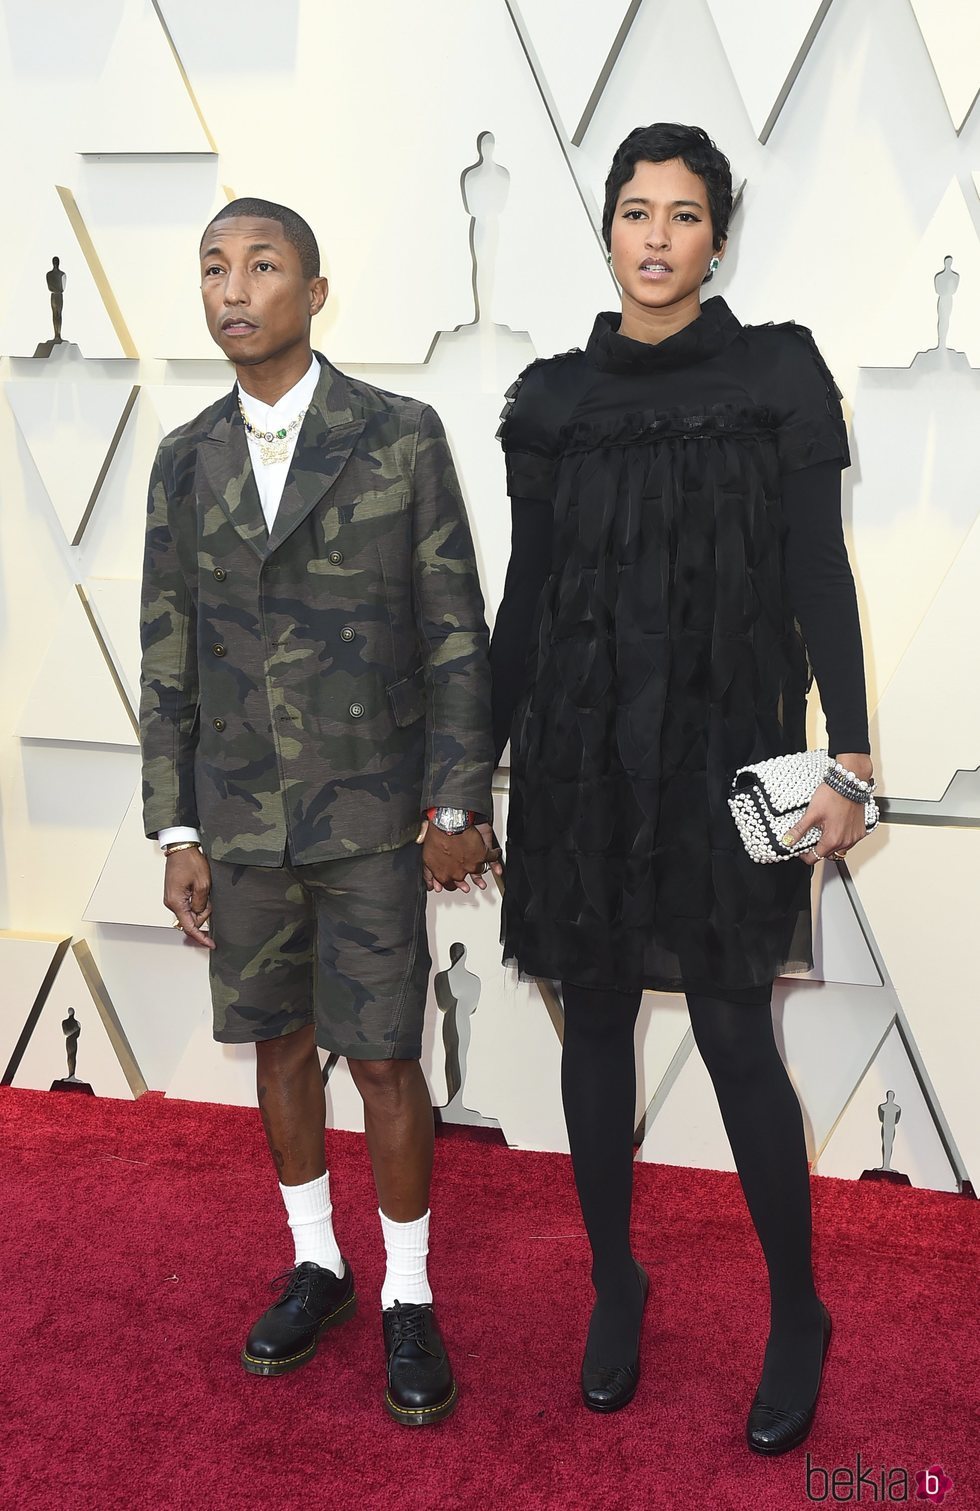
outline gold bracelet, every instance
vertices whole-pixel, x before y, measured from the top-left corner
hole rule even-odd
[[[185,841],[171,843],[163,847],[165,856],[169,858],[170,855],[182,850],[193,848],[201,849],[200,842]]]

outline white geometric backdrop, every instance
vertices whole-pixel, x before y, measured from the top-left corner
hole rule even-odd
[[[40,1087],[66,1074],[64,1020],[70,1007],[81,1026],[77,1073],[101,1095],[137,1095],[146,1086],[179,1097],[253,1103],[251,1051],[211,1042],[205,958],[172,932],[160,899],[163,862],[141,829],[134,716],[139,662],[137,615],[146,479],[158,439],[229,388],[233,374],[207,339],[197,293],[196,240],[214,209],[235,194],[259,194],[296,206],[318,230],[332,291],[314,343],[350,372],[433,403],[447,424],[466,494],[491,614],[501,598],[510,521],[495,431],[504,391],[528,360],[584,342],[596,310],[617,302],[596,227],[605,171],[615,145],[636,124],[672,119],[701,123],[729,155],[743,190],[718,288],[745,322],[794,318],[811,327],[845,394],[855,463],[845,478],[846,522],[862,607],[875,749],[889,820],[843,870],[822,869],[815,971],[776,986],[777,1036],[802,1100],[817,1171],[853,1178],[882,1161],[878,1109],[890,1090],[902,1108],[891,1163],[918,1185],[953,1191],[980,1177],[980,1129],[974,1112],[980,1021],[975,955],[980,812],[978,663],[980,340],[980,6],[970,0],[434,0],[413,8],[392,0],[262,0],[0,1],[0,119],[5,151],[6,267],[0,286],[0,824],[0,1079]],[[450,1120],[496,1122],[514,1147],[566,1148],[558,1091],[560,1009],[500,966],[497,893],[429,901],[433,975],[424,1062],[435,1102]],[[679,998],[648,993],[640,1022],[639,1158],[730,1169],[727,1140]],[[56,254],[66,275],[64,344],[45,359],[32,354],[51,334],[45,274]],[[360,1105],[344,1064],[325,1065],[332,1122],[359,1128]],[[498,831],[506,824],[506,770],[498,774]]]

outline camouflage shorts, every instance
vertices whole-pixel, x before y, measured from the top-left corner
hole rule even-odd
[[[395,850],[309,864],[272,867],[236,865],[211,859],[212,934],[217,947],[209,954],[215,1040],[238,1044],[282,1036],[314,1023],[319,1047],[353,1059],[419,1058],[430,959],[425,926],[425,893],[420,847],[413,843]]]

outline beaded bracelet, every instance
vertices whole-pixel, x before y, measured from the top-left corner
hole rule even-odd
[[[875,789],[875,780],[865,781],[836,761],[830,761],[822,782],[836,793],[856,803],[866,804]]]

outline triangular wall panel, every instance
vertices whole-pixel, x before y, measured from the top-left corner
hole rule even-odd
[[[235,371],[228,363],[221,378],[213,385],[157,384],[147,386],[144,391],[159,424],[161,439],[179,427],[191,421],[212,404],[226,395],[235,383]],[[215,354],[220,360],[220,354],[215,348]]]
[[[939,324],[939,297],[934,280],[944,270],[946,256],[952,258],[952,270],[959,275],[959,284],[952,296],[947,338],[948,347],[964,354],[973,367],[980,367],[980,242],[958,178],[951,181],[922,236],[910,246],[909,254],[879,268],[876,283],[878,298],[872,309],[860,354],[863,368],[910,367],[917,354],[937,347]]]
[[[141,788],[137,788],[107,857],[101,873],[83,914],[86,921],[108,924],[122,924],[164,928],[173,927],[174,919],[163,903],[163,859],[157,843],[146,838],[143,832]]]
[[[150,154],[211,153],[216,149],[202,124],[155,8],[148,0],[128,0],[121,10],[119,28],[94,90],[92,111],[77,133],[74,150],[84,154]]]
[[[623,40],[623,34],[638,6],[635,0],[604,0],[603,4],[576,7],[574,14],[575,46],[569,46],[569,7],[566,0],[516,0],[511,9],[518,12],[569,140],[581,140],[580,124],[587,124],[590,103]]]
[[[757,0],[749,7],[741,0],[706,0],[713,18],[754,130],[761,141],[766,141],[832,0]]]
[[[132,340],[141,356],[168,359],[222,358],[208,332],[201,301],[198,249],[203,230],[227,201],[218,181],[216,158],[177,160],[162,158],[132,159],[125,157],[111,164],[87,159],[80,170],[76,195],[77,204]],[[127,205],[126,217],[119,216],[120,202]]]
[[[980,754],[980,704],[976,684],[978,664],[977,596],[980,585],[980,523],[979,519],[953,562],[879,702],[875,716],[875,745],[881,750],[881,784],[890,797],[939,800],[956,770],[973,768]]]
[[[0,930],[0,1077],[9,1065],[23,1034],[30,1032],[35,1018],[39,1015],[61,960],[70,942],[70,937],[55,934],[23,933]]]
[[[78,592],[72,587],[36,679],[16,726],[15,733],[24,738],[133,746],[139,741],[124,697],[115,682],[113,669],[104,655]]]
[[[912,7],[946,102],[954,128],[960,131],[976,99],[980,85],[980,7],[972,0],[911,0]]]
[[[852,984],[873,987],[882,986],[881,978],[871,950],[849,898],[842,876],[834,864],[818,866],[812,889],[813,913],[813,969],[803,976],[788,979]]]
[[[878,1168],[882,1162],[882,1126],[878,1113],[890,1090],[902,1112],[895,1131],[890,1168],[909,1175],[912,1185],[933,1190],[957,1191],[958,1184],[898,1031],[892,1027],[817,1159],[815,1169],[818,1174],[855,1179],[866,1169]]]
[[[853,871],[861,902],[901,1005],[911,1039],[962,1164],[962,1174],[980,1190],[980,1121],[977,1117],[977,1067],[980,1063],[980,1033],[975,942],[977,931],[977,877],[980,872],[980,829],[937,825],[887,824],[882,845],[857,847]]]
[[[88,578],[84,585],[84,591],[102,634],[103,639],[133,712],[139,713],[141,648],[140,643],[140,610],[141,582],[130,579]]]
[[[50,294],[46,285],[46,275],[51,268],[53,256],[58,256],[65,279],[62,335],[64,344],[74,343],[86,358],[121,358],[135,356],[114,324],[57,189],[52,184],[32,207],[26,255],[13,275],[0,332],[0,355],[32,357],[39,345],[53,340]]]
[[[126,381],[61,376],[9,381],[4,390],[69,545],[79,541],[136,399],[138,388]]]
[[[68,1077],[67,1040],[63,1026],[72,1011],[81,1029],[77,1044],[76,1079],[91,1085],[94,1095],[127,1099],[141,1094],[147,1089],[85,941],[78,941],[67,952],[20,1061],[13,1074],[11,1085],[47,1090],[54,1081]]]

